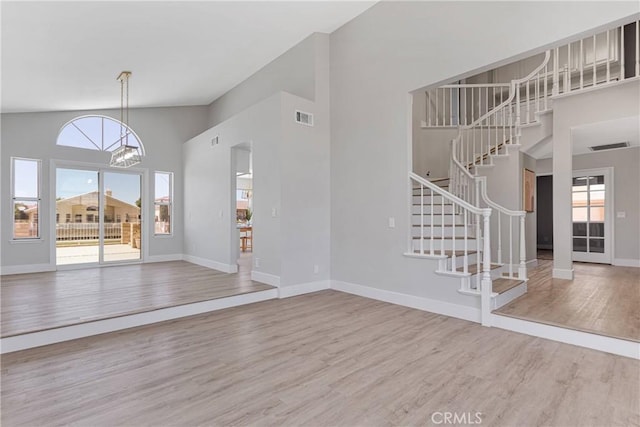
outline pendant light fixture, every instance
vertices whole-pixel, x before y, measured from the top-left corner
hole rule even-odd
[[[121,89],[121,96],[120,119],[121,125],[120,146],[112,151],[112,155],[110,163],[111,167],[127,168],[139,163],[142,161],[142,152],[139,146],[129,145],[129,137],[131,133],[129,126],[129,79],[132,73],[129,71],[122,71],[116,79],[120,81]]]

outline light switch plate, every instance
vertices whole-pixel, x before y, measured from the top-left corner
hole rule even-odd
[[[617,218],[626,218],[626,212],[617,212]]]

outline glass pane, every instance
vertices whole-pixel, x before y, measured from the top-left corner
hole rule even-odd
[[[171,228],[170,205],[155,205],[155,214],[154,212],[155,220],[155,234],[171,234]]]
[[[587,191],[587,177],[576,177],[574,178],[573,179],[573,191]]]
[[[602,185],[604,184],[604,176],[602,175],[598,175],[600,176],[590,176],[589,179],[589,185],[593,187],[593,186]]]
[[[593,189],[590,193],[590,204],[593,206],[604,206],[605,202],[605,192],[603,191],[593,191]]]
[[[96,146],[87,139],[80,131],[80,130],[71,124],[67,124],[61,131],[58,136],[57,145],[96,150]]]
[[[104,210],[104,261],[108,262],[128,260],[139,260],[141,256],[141,206],[140,175],[134,174],[111,172],[104,172],[104,189],[105,193]]]
[[[594,223],[590,223],[589,226],[589,233],[590,237],[604,237],[604,225],[606,225],[602,222],[596,222]]]
[[[155,202],[170,202],[169,198],[170,196],[170,188],[171,174],[167,173],[155,172]]]
[[[573,208],[573,214],[572,219],[573,217],[573,222],[586,222],[587,220],[587,208],[585,207],[576,207],[578,208]]]
[[[589,194],[586,192],[574,192],[572,195],[572,203],[574,207],[587,206],[588,199],[587,195]]]
[[[85,117],[74,121],[73,123],[81,132],[94,146],[89,148],[97,149],[102,150],[102,117],[93,117]]]
[[[605,221],[605,208],[603,207],[590,207],[590,221],[603,222]]]
[[[576,236],[586,236],[587,228],[587,223],[583,222],[574,222],[573,225],[573,235]]]
[[[13,167],[14,177],[14,197],[19,198],[38,198],[38,176],[39,162],[36,160],[18,159],[14,159]]]
[[[587,252],[587,239],[585,238],[574,238],[573,241],[573,250],[576,252]]]
[[[155,174],[155,196],[154,200],[155,206],[154,218],[155,224],[155,234],[171,234],[171,192],[173,175],[171,173],[157,172]]]
[[[56,226],[56,265],[91,263],[97,263],[99,259],[99,224],[95,221],[99,220],[98,172],[85,170],[57,168],[56,173],[56,214],[61,220]]]
[[[598,253],[604,253],[604,239],[589,239],[589,252]]]
[[[14,226],[13,235],[15,239],[32,238],[39,238],[38,217],[38,213],[39,203],[31,201],[15,200],[13,205],[14,213]]]

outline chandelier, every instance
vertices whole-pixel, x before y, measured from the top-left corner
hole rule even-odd
[[[110,166],[122,168],[127,168],[142,162],[142,152],[139,146],[129,145],[129,136],[131,133],[129,126],[129,79],[132,73],[129,71],[122,71],[117,78],[120,82],[121,89],[120,118],[121,125],[120,146],[112,151]]]

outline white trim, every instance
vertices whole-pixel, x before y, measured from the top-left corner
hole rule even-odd
[[[310,282],[294,285],[288,286],[283,286],[279,287],[279,298],[286,298],[330,289],[331,288],[331,284],[330,280],[324,280],[320,281]]]
[[[146,263],[166,262],[171,261],[180,261],[184,259],[184,258],[183,254],[168,254],[164,255],[153,255],[147,256]]]
[[[340,281],[331,280],[331,288],[340,291],[368,298],[425,311],[448,316],[479,323],[481,314],[480,309],[469,306],[465,306],[432,299],[394,292]]]
[[[55,271],[57,269],[49,263],[44,263],[42,264],[26,264],[22,265],[0,266],[0,275],[24,274],[29,273],[34,273]]]
[[[640,267],[640,259],[628,259],[617,258],[613,259],[613,264],[614,266],[635,267]]]
[[[185,261],[205,267],[220,271],[227,273],[236,273],[238,270],[238,266],[234,264],[235,265],[226,264],[216,261],[206,259],[198,257],[192,255],[188,255],[184,254],[181,258]]]
[[[573,280],[574,278],[574,269],[565,269],[553,268],[552,273],[552,278],[562,279]]]
[[[636,359],[640,359],[640,344],[636,342],[585,332],[514,318],[506,316],[492,314],[492,326],[503,329],[551,340],[623,356]]]
[[[537,258],[536,258],[534,259],[533,259],[526,261],[526,265],[528,268],[532,268],[537,267],[539,263]]]
[[[25,334],[0,339],[0,354],[12,352],[45,345],[136,327],[223,309],[277,298],[277,289],[256,292],[199,302],[112,318]]]
[[[280,288],[280,277],[275,275],[270,274],[253,270],[251,272],[251,280],[263,283],[269,285],[274,286]]]

